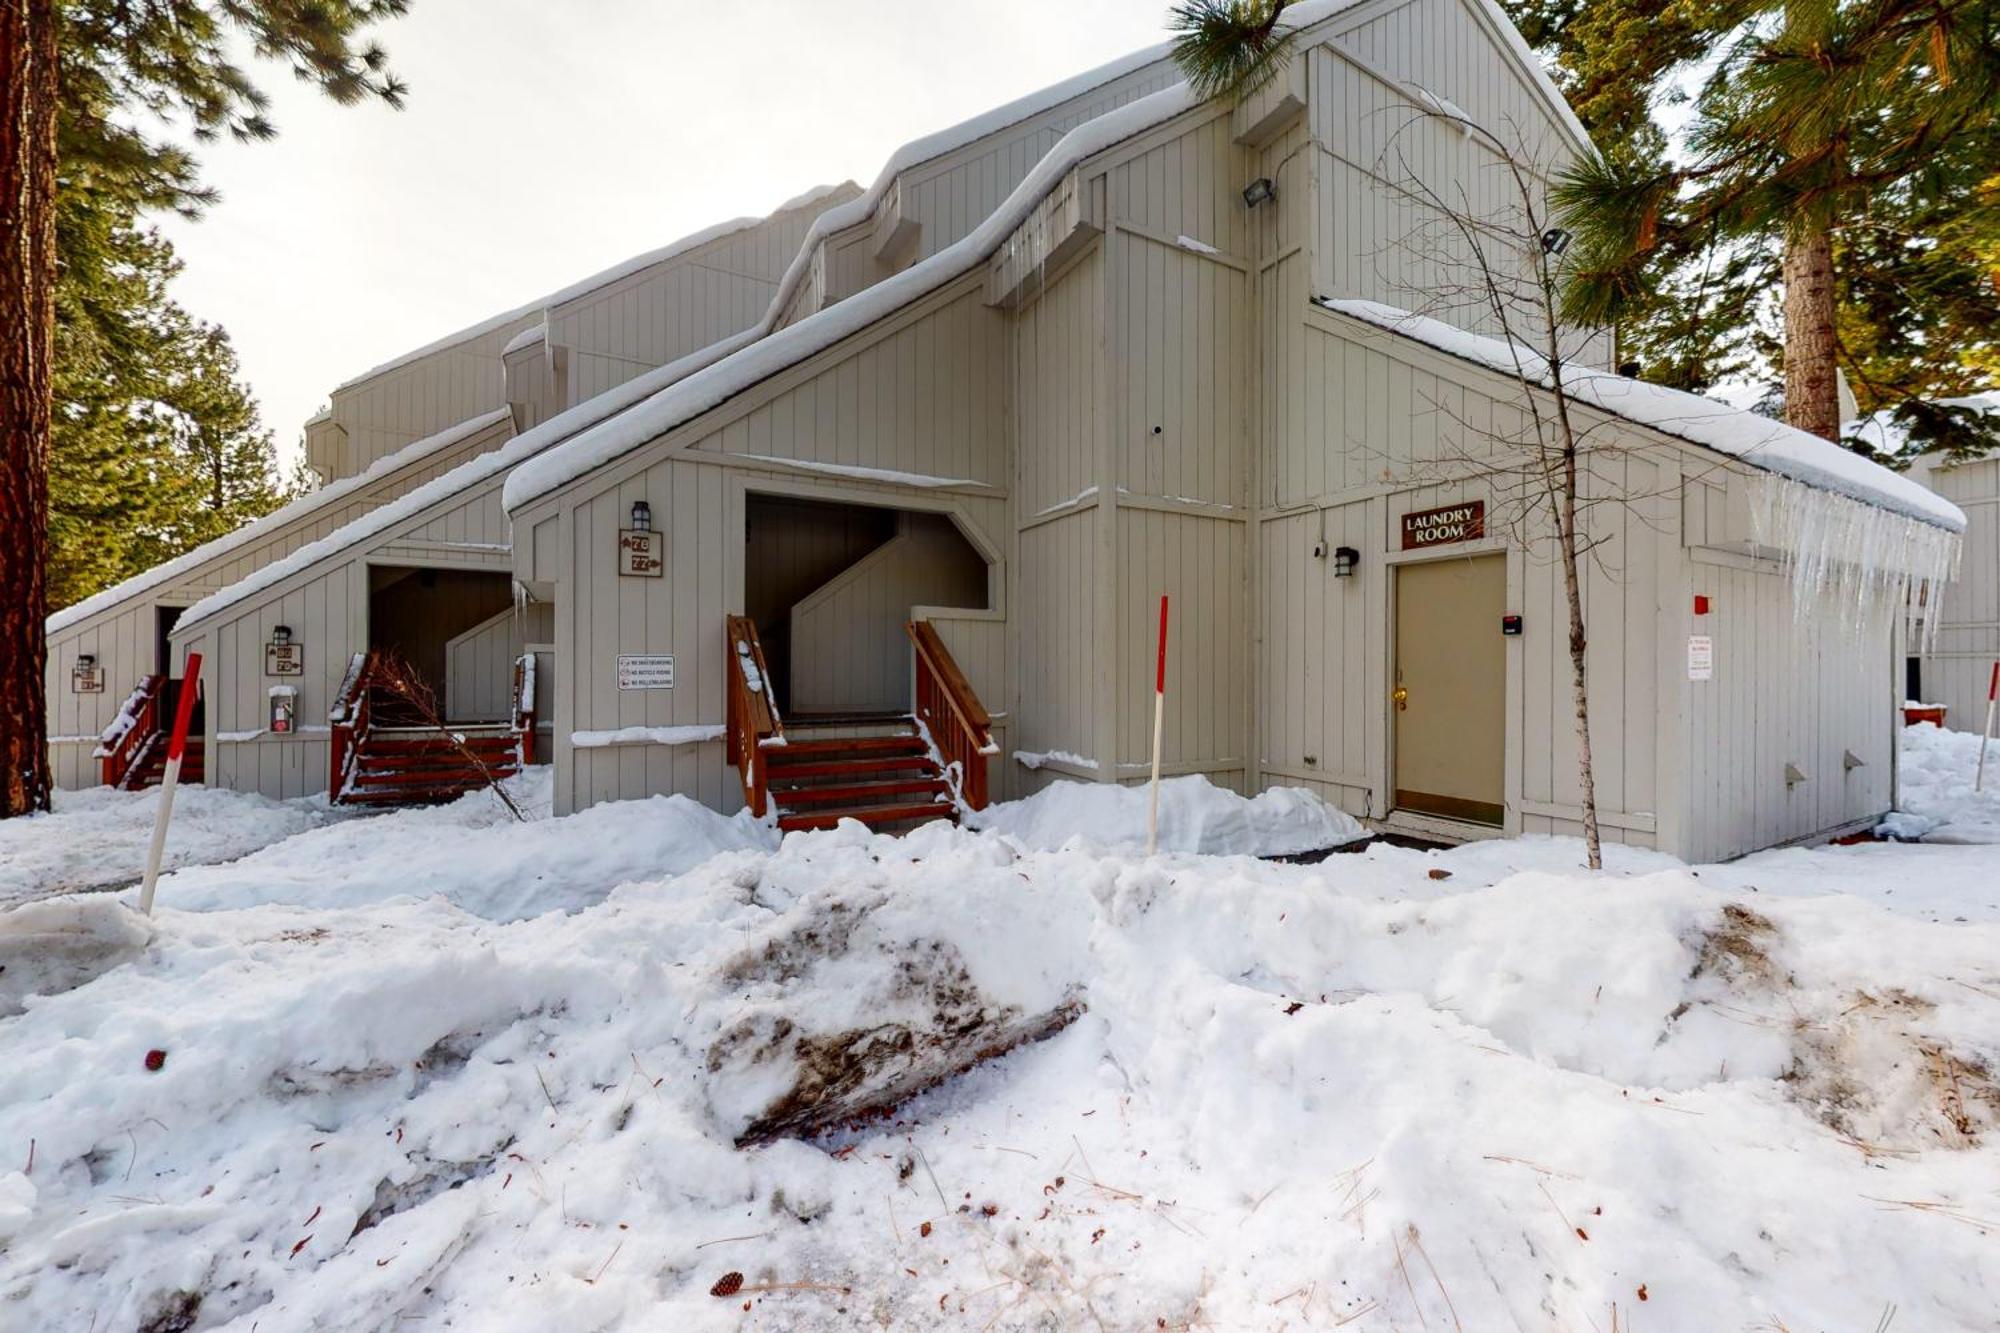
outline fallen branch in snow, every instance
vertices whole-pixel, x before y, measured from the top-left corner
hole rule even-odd
[[[435,693],[410,664],[393,652],[384,650],[376,654],[375,683],[386,693],[412,710],[426,727],[445,739],[459,755],[479,771],[487,786],[518,822],[526,823],[529,819],[509,794],[484,760],[467,744],[463,733],[449,729],[438,712]]]

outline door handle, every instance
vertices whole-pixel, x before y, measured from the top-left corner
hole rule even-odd
[[[1407,709],[1409,694],[1407,689],[1399,684],[1393,691],[1391,696],[1398,710],[1402,711]]]

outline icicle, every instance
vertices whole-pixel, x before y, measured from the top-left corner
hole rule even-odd
[[[1764,474],[1754,484],[1751,507],[1753,535],[1759,545],[1777,550],[1789,568],[1796,621],[1833,619],[1844,634],[1858,638],[1888,615],[1905,614],[1913,620],[1926,649],[1934,639],[1943,585],[1955,577],[1962,543],[1958,534],[1884,508],[1774,474]]]

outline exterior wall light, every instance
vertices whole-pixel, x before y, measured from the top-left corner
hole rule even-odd
[[[650,505],[644,500],[634,502],[631,508],[631,528],[636,531],[651,531],[651,516]]]
[[[1540,240],[1544,253],[1558,257],[1565,253],[1572,240],[1572,234],[1563,228],[1553,227],[1542,233]]]
[[[1275,198],[1275,186],[1270,178],[1258,177],[1242,190],[1242,195],[1247,207],[1254,208]]]
[[[278,645],[290,644],[294,631],[287,625],[280,624],[275,626],[272,631],[272,642]]]
[[[83,670],[87,671],[94,667],[96,662],[96,657],[92,654],[80,654],[77,659],[77,666]]]
[[[1333,553],[1333,572],[1336,577],[1344,578],[1353,576],[1359,559],[1359,552],[1354,548],[1342,546],[1335,549]]]

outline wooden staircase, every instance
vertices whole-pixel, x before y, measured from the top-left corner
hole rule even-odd
[[[116,790],[140,790],[163,782],[169,744],[170,711],[164,706],[170,681],[163,675],[144,676],[122,707],[119,717],[102,735],[94,756],[100,762],[100,781]],[[185,742],[180,782],[201,783],[205,780],[205,742],[200,735],[190,735]]]
[[[332,739],[328,793],[333,804],[376,807],[445,802],[512,776],[533,760],[532,666],[516,663],[513,719],[507,722],[479,724],[437,723],[422,719],[417,708],[385,687],[383,662],[373,653],[355,655],[330,716]]]
[[[856,722],[844,719],[821,722],[794,719],[786,730],[784,744],[765,750],[769,796],[777,811],[779,828],[786,831],[832,827],[847,817],[877,828],[958,816],[949,783],[929,745],[918,732],[913,715],[866,720],[893,730],[879,735],[831,735],[827,732],[858,730]]]
[[[728,747],[742,778],[746,804],[759,818],[774,812],[779,829],[790,831],[830,828],[851,817],[873,828],[900,831],[937,818],[953,819],[986,803],[986,761],[993,752],[989,719],[927,621],[908,627],[916,649],[918,711],[914,714],[782,719],[765,683],[770,679],[754,622],[732,615],[726,625],[729,672]]]

